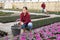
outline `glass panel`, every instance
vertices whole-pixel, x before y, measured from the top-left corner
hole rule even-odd
[[[33,0],[30,2],[38,2],[38,0]]]
[[[47,2],[49,0],[39,0],[39,2]]]
[[[48,0],[51,1],[59,1],[57,0]]]
[[[31,0],[25,0],[25,2],[31,2]]]

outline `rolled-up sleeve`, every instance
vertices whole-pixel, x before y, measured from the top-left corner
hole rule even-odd
[[[20,15],[20,21],[22,21],[22,12]]]

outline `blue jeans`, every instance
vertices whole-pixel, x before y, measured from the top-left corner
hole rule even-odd
[[[44,13],[44,9],[42,9],[42,13]]]
[[[33,24],[30,22],[27,24],[23,24],[21,28],[24,29],[27,27],[30,29],[32,29]]]

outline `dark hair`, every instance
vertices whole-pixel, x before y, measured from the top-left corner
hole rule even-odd
[[[26,7],[22,7],[25,8],[27,10],[29,9]]]

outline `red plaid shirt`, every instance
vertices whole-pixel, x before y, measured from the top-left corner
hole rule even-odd
[[[31,22],[30,14],[27,12],[25,16],[24,15],[23,11],[20,15],[20,21],[24,22],[24,24],[26,24],[30,22]]]

